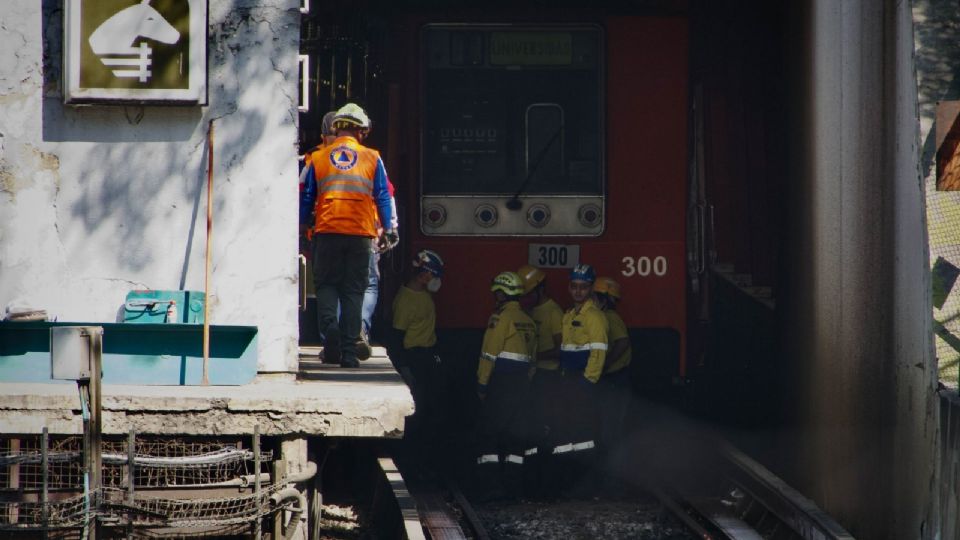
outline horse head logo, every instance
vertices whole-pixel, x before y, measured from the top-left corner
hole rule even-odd
[[[180,32],[149,4],[151,0],[143,0],[138,4],[133,5],[116,13],[101,24],[90,36],[88,41],[94,53],[101,57],[104,64],[108,66],[133,66],[133,68],[112,70],[116,77],[139,77],[141,82],[146,82],[151,74],[149,68],[152,62],[150,58],[152,50],[144,40],[147,39],[166,44],[175,44],[180,38]],[[139,48],[133,45],[140,40]]]

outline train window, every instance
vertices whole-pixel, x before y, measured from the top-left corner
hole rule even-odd
[[[431,24],[423,27],[421,87],[421,226],[425,234],[537,235],[599,235],[603,230],[604,184],[604,77],[602,32],[598,26],[574,25],[477,25]],[[586,204],[596,209],[596,220],[586,222],[560,217],[577,215]],[[523,207],[540,209],[534,212],[520,211]]]
[[[598,194],[602,192],[603,157],[602,138],[602,73],[599,29],[591,27],[549,27],[541,28],[428,26],[424,30],[423,117],[421,182],[423,195],[452,194],[512,194],[526,181],[525,194]],[[544,156],[537,167],[532,167],[540,152]]]
[[[525,176],[528,180],[529,185],[536,186],[546,184],[548,188],[555,181],[562,178],[564,174],[564,119],[563,108],[558,104],[534,104],[529,106],[526,111],[525,134]]]

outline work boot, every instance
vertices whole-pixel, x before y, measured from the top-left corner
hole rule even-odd
[[[369,338],[365,330],[361,330],[360,337],[356,343],[357,359],[361,361],[369,359],[372,354],[372,348],[369,342]]]
[[[351,368],[359,368],[359,363],[356,358],[343,357],[340,361],[340,367]]]
[[[321,358],[322,358],[323,363],[336,364],[341,364],[341,358],[340,339],[339,330],[335,327],[330,327],[324,335],[324,345]]]

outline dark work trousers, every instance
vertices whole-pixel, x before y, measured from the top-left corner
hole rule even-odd
[[[600,394],[601,409],[600,414],[600,447],[605,454],[610,454],[623,438],[627,413],[631,398],[630,380],[627,367],[612,373],[604,374],[598,383]]]
[[[561,391],[564,398],[559,404],[560,409],[559,413],[563,419],[557,430],[558,444],[592,441],[597,442],[599,416],[599,398],[597,384],[591,383],[583,377],[583,371],[565,371],[562,376],[560,386]]]
[[[554,466],[559,468],[558,475],[562,477],[561,483],[567,488],[576,490],[583,487],[593,479],[595,473],[596,447],[598,443],[599,427],[600,396],[598,385],[590,382],[584,378],[582,371],[565,371],[562,376],[560,387],[564,398],[560,403],[561,414],[564,420],[558,428],[556,441],[558,450],[564,445],[581,445],[592,441],[594,449],[571,449],[565,452],[554,454],[555,461]]]
[[[531,407],[530,398],[530,381],[526,370],[507,371],[495,369],[488,384],[486,396],[481,406],[481,436],[480,443],[484,454],[489,453],[522,455],[530,440],[528,428]]]
[[[531,434],[539,447],[538,452],[551,451],[555,444],[562,441],[557,440],[558,431],[564,422],[562,402],[566,399],[563,393],[563,377],[560,370],[538,369],[535,374],[531,384],[534,403]]]
[[[364,292],[367,286],[371,244],[371,238],[360,236],[333,234],[318,234],[313,237],[313,265],[315,292],[317,300],[318,328],[324,339],[324,345],[334,346],[339,341],[341,364],[352,364],[356,362],[356,343],[360,335],[362,313],[361,309]],[[338,323],[338,301],[342,312]]]
[[[441,416],[442,381],[439,362],[433,348],[416,347],[403,350],[401,360],[402,367],[408,369],[411,376],[410,387],[415,403],[414,424],[414,435],[424,440],[433,440],[439,435]]]
[[[556,445],[562,443],[558,436],[565,421],[563,414],[563,402],[566,398],[563,393],[563,377],[560,370],[537,369],[531,384],[531,391],[534,403],[530,432],[531,442],[535,447],[536,453],[528,452],[524,462],[524,487],[530,496],[551,498],[556,495],[559,487],[555,473],[553,450]]]

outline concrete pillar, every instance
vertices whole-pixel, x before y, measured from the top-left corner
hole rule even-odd
[[[306,438],[293,436],[295,437],[286,437],[281,440],[280,457],[280,463],[275,477],[280,481],[284,478],[294,478],[304,476],[310,469],[307,442]],[[305,519],[300,527],[292,538],[294,540],[307,540],[310,524],[308,519]],[[302,493],[307,494],[307,486],[312,485],[312,480],[294,485]],[[308,508],[304,507],[302,515],[306,518],[310,515]],[[287,519],[289,516],[277,516],[281,519]],[[293,524],[287,523],[287,528]],[[277,528],[273,529],[278,532]]]
[[[935,466],[937,425],[936,370],[932,347],[923,192],[918,166],[917,105],[910,5],[892,0],[815,0],[794,3],[791,15],[791,80],[789,161],[786,168],[789,217],[784,241],[785,283],[781,307],[784,350],[789,357],[795,393],[792,397],[798,428],[794,483],[860,538],[932,538],[935,521]]]

